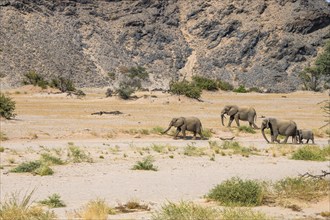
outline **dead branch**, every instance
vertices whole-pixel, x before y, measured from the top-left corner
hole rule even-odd
[[[321,179],[325,178],[327,175],[330,175],[330,172],[322,170],[321,172],[323,173],[319,175],[313,175],[307,172],[305,174],[301,175],[298,176],[303,177],[307,177]]]
[[[236,137],[232,136],[234,137],[227,138],[223,137],[219,137],[220,139],[224,141],[227,140],[232,140]]]
[[[91,113],[91,115],[97,115],[110,114],[115,115],[124,114],[122,112],[118,111],[114,111],[108,112],[104,111],[101,111],[97,112]]]

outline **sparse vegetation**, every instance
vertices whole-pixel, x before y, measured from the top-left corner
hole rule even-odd
[[[226,141],[221,145],[221,149],[225,150],[229,150],[234,154],[240,154],[247,157],[248,156],[252,153],[252,149],[250,148],[244,147],[239,144],[239,142],[233,141]]]
[[[133,167],[132,169],[135,170],[149,170],[156,171],[159,169],[153,165],[154,159],[150,156],[148,156],[146,157],[141,161],[137,161],[137,162]]]
[[[16,104],[11,98],[6,96],[5,94],[1,93],[0,94],[0,117],[2,117],[6,119],[10,119],[16,116],[16,114],[14,112],[16,106],[14,105]]]
[[[109,214],[115,214],[115,213],[114,209],[109,206],[105,201],[106,200],[99,199],[95,199],[97,200],[93,200],[87,203],[87,205],[85,206],[80,210],[74,212],[73,214],[69,214],[68,218],[70,219],[71,215],[75,219],[77,218],[85,220],[97,219],[98,220],[105,220],[107,219]]]
[[[218,88],[224,91],[232,91],[234,89],[233,85],[232,85],[229,83],[225,81],[218,80]]]
[[[329,87],[330,80],[329,76],[330,68],[330,41],[328,41],[325,45],[323,53],[319,54],[313,66],[306,67],[299,75],[303,83],[304,87],[305,90],[319,91],[323,89],[323,88],[328,89]],[[323,84],[321,83],[324,79],[325,83]]]
[[[256,132],[252,127],[243,125],[244,126],[239,126],[238,129],[240,132],[248,133],[255,134]]]
[[[152,128],[150,132],[150,133],[157,134],[162,134],[162,133],[165,129],[159,126]]]
[[[315,201],[320,198],[328,195],[329,185],[329,181],[322,179],[316,179],[297,177],[287,177],[287,178],[277,181],[274,185],[275,192],[275,196],[276,200],[291,199],[298,199],[304,201]]]
[[[242,85],[241,85],[237,88],[232,90],[235,92],[238,93],[247,93],[248,92],[246,88]]]
[[[203,90],[215,91],[218,90],[218,86],[216,81],[205,77],[199,76],[193,76],[192,79],[192,83],[196,85],[198,87]]]
[[[219,219],[219,213],[220,212],[215,209],[210,208],[201,206],[193,203],[191,202],[185,202],[183,201],[177,204],[170,202],[162,206],[160,210],[155,212],[152,217],[153,220],[162,220],[166,219],[170,220],[203,220],[205,219],[210,220],[214,220]]]
[[[121,84],[119,88],[116,91],[116,92],[120,98],[124,99],[125,100],[129,99],[134,92],[135,90],[131,87],[127,85]]]
[[[212,136],[212,130],[210,129],[203,129],[202,131],[202,135],[206,138],[211,138]]]
[[[273,219],[268,217],[263,213],[258,211],[254,211],[249,208],[226,208],[221,211],[221,220],[237,220],[241,219],[248,220],[268,220]]]
[[[322,150],[319,146],[305,145],[297,150],[297,151],[293,153],[292,158],[292,159],[297,160],[303,160],[320,161],[325,161],[329,155],[328,154],[326,148]]]
[[[45,78],[34,71],[31,71],[25,74],[24,73],[23,85],[32,85],[41,87],[42,89],[46,89],[48,85],[48,82],[44,79]]]
[[[1,146],[0,147],[0,152],[4,152],[5,148]]]
[[[264,189],[261,183],[257,181],[253,180],[243,180],[237,177],[230,178],[232,179],[227,180],[213,188],[206,197],[219,202],[223,205],[230,206],[256,206],[261,204],[264,196]]]
[[[60,78],[53,78],[51,81],[50,85],[51,87],[59,89],[60,91],[64,93],[65,92],[72,92],[76,91],[76,89],[73,82],[70,79],[62,77],[58,77]]]
[[[184,155],[189,156],[201,156],[205,155],[204,149],[196,147],[197,146],[190,145],[188,144],[184,149]]]
[[[180,81],[170,83],[170,92],[177,95],[184,95],[190,98],[199,99],[201,95],[202,89],[197,86],[196,85],[185,80],[183,81],[178,82]]]
[[[91,157],[87,154],[80,148],[76,146],[72,145],[69,145],[68,148],[68,156],[69,160],[73,162],[74,163],[78,163],[85,162],[92,163],[93,161]]]
[[[140,202],[136,200],[131,200],[127,202],[125,203],[127,204],[120,204],[114,208],[119,212],[124,213],[125,213],[137,211],[148,211],[151,209],[145,204],[140,204]]]
[[[53,194],[46,199],[39,201],[40,204],[48,206],[49,208],[53,208],[66,207],[65,203],[61,200],[60,195],[59,195],[55,193],[56,194]]]
[[[19,173],[27,173],[25,172],[36,174],[41,176],[50,175],[51,175],[55,172],[47,165],[42,163],[41,161],[37,160],[36,161],[24,162],[20,164],[16,167],[10,170],[10,172]]]
[[[33,173],[41,176],[52,175],[54,172],[49,166],[45,164],[41,164],[40,167],[39,167],[33,171]]]
[[[22,197],[24,198],[20,198],[20,193],[13,193],[10,198],[5,200],[0,203],[0,219],[5,220],[14,220],[12,219],[19,220],[41,219],[43,220],[52,220],[56,218],[56,216],[54,212],[48,211],[43,210],[41,207],[31,205],[31,198],[34,191],[30,192],[32,193],[26,194]]]
[[[49,165],[63,165],[64,163],[64,162],[61,158],[53,156],[53,155],[47,153],[43,153],[42,155],[41,153],[41,161],[46,164]]]

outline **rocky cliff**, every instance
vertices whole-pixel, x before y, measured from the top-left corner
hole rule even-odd
[[[72,79],[78,86],[109,87],[117,85],[123,68],[143,65],[149,73],[149,81],[144,84],[150,88],[168,88],[169,81],[184,78],[189,78],[193,75],[202,75],[227,81],[237,86],[242,84],[248,87],[262,87],[274,92],[285,92],[299,89],[301,83],[296,74],[315,59],[319,49],[330,36],[330,4],[323,0],[151,0],[0,0],[0,74],[2,87],[16,86],[20,84],[23,75],[29,71],[34,70],[47,78],[62,76]]]

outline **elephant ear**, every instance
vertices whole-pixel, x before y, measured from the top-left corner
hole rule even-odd
[[[185,118],[181,117],[180,118],[176,118],[178,119],[172,124],[176,127],[179,127],[183,125],[185,121]]]
[[[236,106],[232,106],[228,112],[227,114],[230,116],[231,116],[237,113],[238,111],[238,107]]]

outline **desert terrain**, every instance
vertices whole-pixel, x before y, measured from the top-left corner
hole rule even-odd
[[[4,91],[16,102],[15,120],[1,120],[1,132],[5,135],[7,140],[2,140],[0,146],[5,148],[0,158],[2,168],[0,172],[1,202],[15,192],[25,193],[34,190],[33,199],[37,201],[57,192],[67,207],[53,209],[60,219],[66,219],[68,213],[78,209],[91,200],[98,198],[104,199],[111,207],[132,200],[137,200],[149,206],[151,210],[123,214],[109,215],[109,219],[149,219],[153,212],[163,204],[167,202],[191,201],[206,205],[217,205],[206,201],[203,197],[216,185],[232,177],[270,181],[274,181],[290,176],[294,177],[307,172],[317,174],[324,170],[329,170],[329,162],[303,161],[290,159],[290,150],[298,149],[301,145],[293,145],[290,138],[287,145],[267,144],[258,129],[255,134],[239,132],[234,121],[230,129],[221,125],[220,116],[221,109],[228,104],[235,104],[239,106],[252,106],[256,109],[258,118],[256,123],[259,127],[263,117],[271,117],[294,120],[301,129],[313,129],[316,134],[315,141],[318,146],[323,147],[329,145],[329,137],[319,128],[325,124],[326,119],[319,103],[329,99],[329,92],[319,93],[301,91],[283,94],[216,92],[204,92],[200,101],[190,99],[161,92],[138,92],[135,99],[122,100],[117,97],[105,98],[105,89],[83,89],[86,95],[83,99],[29,86]],[[86,152],[93,161],[52,166],[55,174],[47,176],[34,175],[27,173],[13,173],[8,171],[20,163],[37,159],[45,152],[64,152],[68,145],[78,146]],[[328,197],[319,201],[303,204],[301,211],[275,206],[262,206],[252,208],[279,219],[325,219],[318,214],[330,211],[330,202]],[[188,131],[188,139],[173,139],[173,129],[164,136],[154,131],[167,128],[171,118],[181,116],[195,116],[200,118],[204,129],[212,134],[211,138],[194,140]],[[209,149],[212,143],[222,144],[221,138],[232,137],[243,146],[255,149],[259,153],[246,157],[238,154],[215,154]],[[157,171],[131,170],[134,164],[149,155],[153,157]],[[203,156],[188,156],[183,153],[186,146],[195,146],[205,151]],[[100,111],[119,111],[123,114],[91,114]],[[156,151],[154,146],[167,146],[163,153]],[[240,125],[248,125],[246,121]]]

